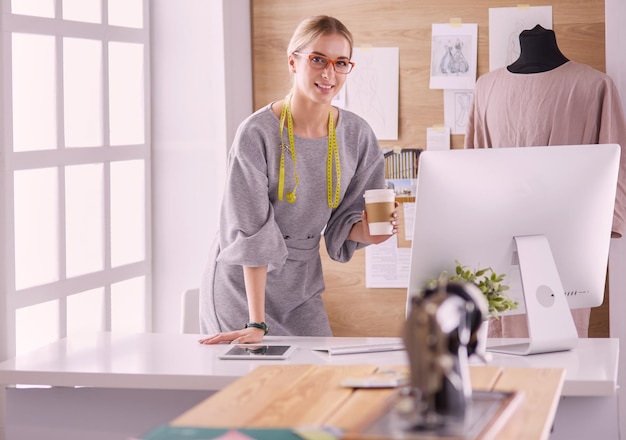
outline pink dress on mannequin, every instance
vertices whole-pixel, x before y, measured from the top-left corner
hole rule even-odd
[[[558,49],[553,31],[538,27],[520,34],[521,57],[509,66],[486,73],[478,79],[475,87],[470,116],[465,138],[465,148],[482,148],[615,143],[621,145],[622,150],[615,209],[612,231],[614,237],[621,237],[626,221],[626,123],[618,92],[611,78],[607,75],[586,65],[567,60]],[[528,337],[525,315],[516,315],[490,321],[489,337]],[[580,337],[587,337],[588,332],[590,309],[581,309],[571,311]]]

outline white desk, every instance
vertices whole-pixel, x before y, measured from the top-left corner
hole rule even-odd
[[[578,346],[575,350],[526,356],[509,355],[497,353],[491,353],[492,359],[490,363],[505,367],[554,368],[566,368],[566,378],[562,392],[562,396],[584,396],[588,397],[615,396],[617,389],[618,363],[619,357],[619,340],[615,338],[591,338],[587,339],[579,339]],[[513,339],[494,339],[488,341],[488,347],[512,343]]]
[[[298,348],[288,361],[219,360],[217,356],[228,349],[228,345],[202,345],[197,342],[200,336],[185,334],[166,334],[152,333],[127,335],[110,333],[100,333],[81,337],[66,338],[19,357],[0,363],[0,384],[33,384],[59,386],[84,386],[114,388],[201,390],[219,390],[258,366],[274,363],[311,364],[352,364],[375,363],[379,365],[401,365],[407,363],[405,352],[401,351],[357,355],[329,356],[324,353],[312,351],[313,347],[329,345],[347,345],[399,341],[395,338],[353,338],[285,337],[267,336],[265,342],[273,344],[296,344]]]
[[[566,367],[566,377],[550,440],[600,439],[615,440],[620,439],[619,406],[617,390],[618,378],[619,341],[616,337],[608,339],[579,339],[578,346],[575,350],[554,353],[525,356],[517,356],[492,353],[493,359],[491,363],[506,367]],[[511,342],[512,340],[493,339],[488,342],[488,347]]]
[[[23,384],[71,387],[77,386],[112,388],[170,390],[219,390],[256,367],[273,363],[342,365],[351,364],[400,365],[408,362],[404,351],[334,356],[310,350],[314,347],[328,345],[348,345],[397,341],[397,338],[360,338],[266,337],[268,343],[296,344],[299,348],[288,361],[257,361],[219,360],[216,356],[226,349],[225,345],[206,346],[196,343],[200,336],[185,334],[126,334],[100,333],[64,339],[34,351],[0,363],[0,384]],[[528,356],[513,356],[494,353],[492,363],[499,366],[567,368],[562,396],[595,399],[600,398],[607,404],[601,408],[617,418],[617,399],[616,395],[619,346],[618,339],[580,339],[578,348],[572,351]],[[6,401],[5,388],[0,386],[0,428],[5,427],[4,414]],[[582,422],[588,425],[591,418],[587,414]],[[569,420],[568,425],[575,425],[575,420]]]
[[[5,386],[0,385],[0,440],[6,440],[6,409],[18,408],[21,414],[29,413],[20,419],[19,430],[26,424],[30,436],[33,429],[46,432],[43,438],[68,439],[101,438],[95,436],[108,428],[105,422],[97,421],[88,428],[84,421],[98,415],[98,419],[117,422],[116,435],[105,436],[106,440],[128,438],[118,433],[137,435],[143,431],[136,427],[146,425],[145,430],[154,426],[155,422],[147,423],[154,417],[145,411],[132,420],[116,408],[128,407],[128,400],[153,399],[168,399],[161,406],[150,400],[149,405],[159,413],[170,411],[172,418],[188,409],[192,404],[181,407],[179,402],[189,401],[199,395],[198,390],[207,390],[205,398],[214,390],[219,390],[260,365],[278,364],[286,361],[224,361],[217,358],[219,354],[228,349],[228,345],[208,346],[198,344],[199,335],[163,334],[144,334],[124,335],[109,333],[100,333],[64,339],[0,364],[0,384],[47,385],[55,387],[95,387],[76,389],[54,388],[50,390],[8,390],[14,404],[11,408],[7,407]],[[375,342],[397,341],[396,339],[340,338],[294,338],[266,337],[267,343],[297,343],[299,348],[290,359],[289,363],[312,364],[351,364],[374,363],[380,365],[401,365],[406,363],[405,353],[401,351],[364,356],[354,355],[329,358],[326,354],[314,352],[310,348],[331,343],[342,345]],[[79,420],[61,410],[59,403],[80,409]],[[21,431],[7,440],[21,439]],[[84,405],[97,406],[98,411],[84,408]],[[38,413],[46,412],[46,420],[41,420]],[[165,417],[157,423],[166,423],[169,418]],[[49,437],[52,430],[58,435]],[[89,428],[94,432],[81,432]],[[38,438],[35,431],[31,438]],[[163,391],[156,394],[152,390]]]

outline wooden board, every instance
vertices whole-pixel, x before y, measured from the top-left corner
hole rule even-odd
[[[341,381],[347,377],[375,372],[376,366],[360,365],[270,365],[256,367],[251,372],[192,408],[171,422],[171,426],[205,428],[295,428],[305,426],[335,426],[356,434],[354,438],[368,438],[358,434],[392,404],[394,390],[353,389],[340,386]],[[564,379],[565,369],[503,368],[491,366],[470,366],[472,388],[476,390],[513,392],[524,397],[511,402],[511,407],[504,408],[501,417],[494,418],[489,426],[490,432],[497,431],[497,435],[488,438],[547,439],[553,422]]]
[[[516,3],[504,4],[500,1],[479,0],[470,2],[455,0],[397,0],[386,2],[375,0],[345,0],[339,1],[323,0],[300,2],[285,0],[255,0],[251,2],[252,14],[254,108],[259,108],[286,95],[291,85],[287,67],[286,48],[294,29],[301,20],[311,15],[324,14],[336,16],[352,31],[357,46],[400,47],[399,141],[381,141],[383,147],[425,148],[426,128],[443,122],[443,90],[429,90],[431,24],[436,23],[448,23],[451,18],[460,18],[463,23],[478,23],[478,53],[477,74],[481,75],[489,70],[489,8],[502,7],[515,7]],[[553,22],[559,48],[569,59],[589,65],[601,71],[605,71],[605,21],[603,0],[556,0],[549,2],[553,9]],[[454,135],[452,140],[453,148],[462,147],[464,135]],[[532,6],[546,6],[544,1],[531,1],[523,3]]]

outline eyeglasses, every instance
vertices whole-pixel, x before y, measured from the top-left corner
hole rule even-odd
[[[333,65],[335,72],[342,74],[346,74],[350,73],[356,63],[343,59],[339,59],[333,60],[321,55],[315,54],[314,53],[308,54],[297,52],[292,53],[299,56],[308,57],[310,66],[316,69],[325,69],[329,63]]]

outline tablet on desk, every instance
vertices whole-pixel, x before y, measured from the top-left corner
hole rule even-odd
[[[331,355],[357,354],[404,350],[405,348],[403,342],[390,342],[388,343],[362,344],[354,345],[330,346],[313,348],[314,351],[323,351]]]
[[[238,344],[232,346],[219,356],[219,359],[243,359],[266,360],[281,360],[288,359],[290,355],[294,352],[296,347],[291,345],[275,345],[253,344]]]

